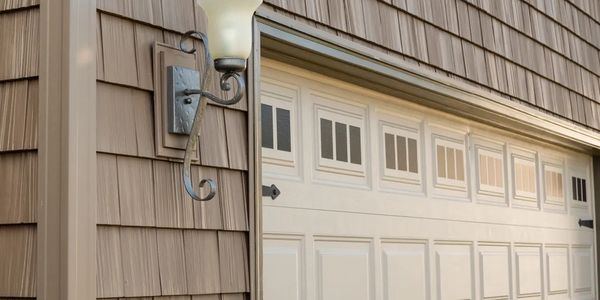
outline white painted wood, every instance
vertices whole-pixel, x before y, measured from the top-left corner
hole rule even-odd
[[[521,137],[517,134],[503,131],[360,88],[313,73],[265,59],[262,66],[261,90],[266,103],[288,105],[292,113],[292,155],[263,150],[263,185],[276,184],[282,193],[276,200],[263,197],[263,223],[264,299],[339,300],[444,299],[593,299],[596,294],[593,248],[594,231],[576,225],[579,218],[592,219],[591,156]],[[361,164],[323,158],[320,143],[320,117],[360,128]],[[416,173],[386,168],[385,133],[416,140],[418,168]],[[570,181],[572,175],[586,179],[587,202],[573,200]],[[552,183],[562,182],[562,194],[555,186],[551,197],[547,197],[545,169],[563,175],[553,177]],[[445,159],[451,155],[454,159],[443,163],[445,175],[438,177],[437,146],[442,146]],[[480,161],[480,156],[485,157],[485,168]]]

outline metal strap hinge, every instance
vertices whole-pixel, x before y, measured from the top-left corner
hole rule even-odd
[[[592,228],[593,230],[594,226],[593,223],[595,222],[592,220],[585,220],[579,219],[579,221],[578,223],[580,227],[585,227]]]
[[[262,188],[262,196],[265,197],[271,197],[271,199],[275,200],[281,193],[279,189],[273,184],[271,186],[267,186],[263,185]]]

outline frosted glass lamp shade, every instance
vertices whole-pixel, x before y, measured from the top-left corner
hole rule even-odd
[[[211,55],[215,61],[215,68],[219,69],[218,61],[223,60],[227,61],[244,60],[244,65],[252,50],[252,17],[255,11],[262,2],[262,0],[197,0],[197,4],[205,11],[208,26],[207,31],[209,50]]]

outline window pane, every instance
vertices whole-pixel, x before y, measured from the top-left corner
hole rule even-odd
[[[269,148],[273,149],[273,125],[272,106],[265,104],[261,104],[261,121],[262,147]]]
[[[503,167],[502,160],[500,159],[495,159],[495,163],[496,181],[496,186],[501,187],[503,187]]]
[[[291,139],[290,116],[290,111],[285,109],[278,108],[276,109],[277,131],[277,149],[283,151],[291,152]]]
[[[385,150],[385,164],[387,169],[396,169],[395,158],[396,154],[395,151],[395,139],[394,135],[387,133],[386,132],[384,136]]]
[[[439,178],[446,178],[446,173],[445,152],[445,147],[439,145],[438,144],[436,153],[437,163],[437,174]]]
[[[446,148],[447,169],[447,178],[452,179],[456,179],[456,175],[455,154],[455,150],[452,148]]]
[[[577,196],[577,178],[575,177],[571,177],[571,185],[573,185],[573,200],[579,200],[579,198]]]
[[[487,157],[487,165],[488,169],[487,170],[489,183],[488,184],[492,186],[497,186],[497,182],[496,184],[497,178],[496,179],[497,174],[495,162],[496,160],[494,157],[488,156]]]
[[[587,190],[585,186],[585,179],[581,179],[581,199],[583,202],[587,202],[587,197],[586,192]]]
[[[321,157],[328,159],[333,159],[333,140],[332,125],[332,121],[325,119],[321,119],[320,122],[321,134],[320,139],[321,137]]]
[[[397,136],[397,152],[398,170],[405,171],[409,170],[408,169],[407,164],[406,142],[406,138],[401,136]]]
[[[557,174],[556,178],[557,177],[557,197],[563,198],[564,193],[563,190],[563,181],[562,174],[560,173],[555,173]]]
[[[463,151],[461,150],[455,150],[456,158],[456,179],[463,181],[464,179],[464,160]]]
[[[412,173],[418,173],[418,159],[417,146],[417,142],[415,139],[409,138],[408,141],[408,145],[409,165],[409,171]]]
[[[549,171],[545,171],[544,173],[544,177],[545,189],[547,196],[553,196],[553,192],[552,187],[553,184],[552,179],[552,173]]]
[[[360,128],[355,126],[349,126],[350,140],[350,162],[354,164],[361,164],[361,141]]]
[[[479,155],[479,179],[481,184],[487,185],[491,182],[488,182],[488,178],[489,174],[487,165],[488,159],[487,160],[488,157],[483,155]]]
[[[577,179],[578,183],[578,200],[581,201],[583,200],[583,180],[580,178]]]
[[[346,124],[335,122],[335,130],[336,152],[336,160],[346,162],[348,161],[348,149],[347,142],[348,144],[347,132],[347,126]]]

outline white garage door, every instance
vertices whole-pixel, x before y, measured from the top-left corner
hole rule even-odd
[[[473,299],[596,299],[594,231],[578,226],[578,219],[592,219],[592,189],[591,156],[535,141],[360,88],[265,59],[262,70],[261,95],[263,162],[263,185],[275,184],[283,193],[276,199],[263,198],[264,300]]]

